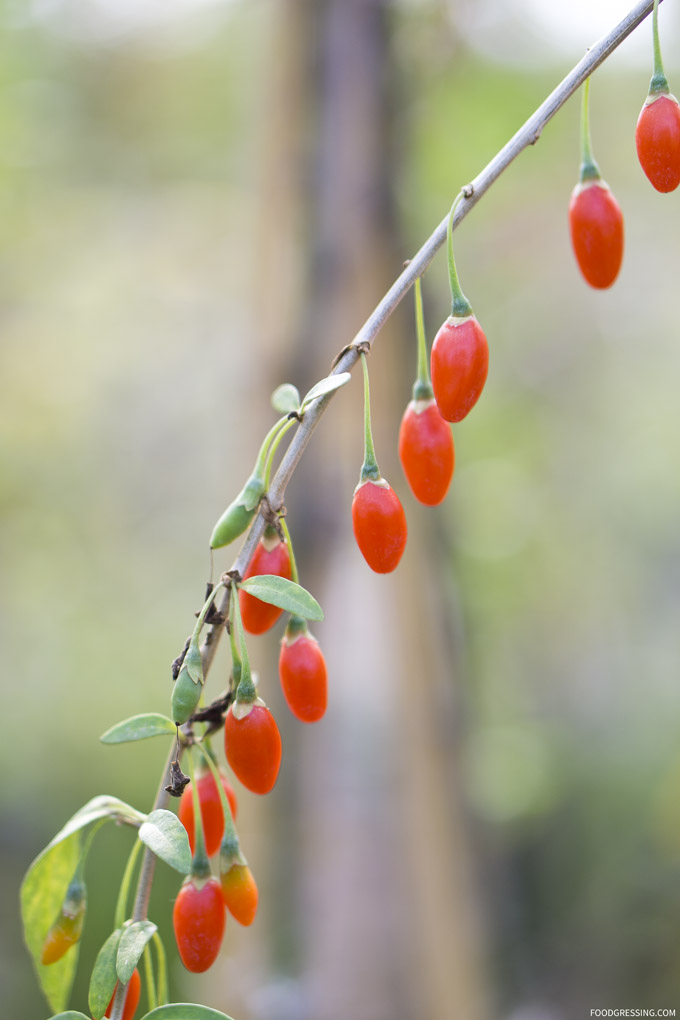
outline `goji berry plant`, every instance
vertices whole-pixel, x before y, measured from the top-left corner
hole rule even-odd
[[[91,843],[105,823],[113,821],[134,829],[134,844],[115,884],[120,887],[110,933],[100,950],[90,978],[88,1008],[94,1020],[132,1020],[144,995],[148,1020],[207,1020],[227,1015],[197,1004],[168,1003],[166,954],[175,951],[188,971],[200,974],[211,967],[220,952],[228,914],[245,927],[252,924],[258,907],[258,889],[236,831],[237,797],[215,749],[224,741],[224,757],[236,781],[250,793],[267,795],[275,788],[284,751],[277,721],[265,701],[272,678],[257,682],[245,636],[266,633],[287,613],[279,660],[280,681],[287,706],[298,721],[311,724],[326,714],[329,686],[325,657],[308,624],[324,617],[318,601],[301,585],[284,503],[287,486],[323,412],[361,359],[364,385],[364,448],[358,483],[350,503],[354,536],[368,566],[378,574],[396,571],[407,543],[407,516],[397,494],[380,473],[372,434],[368,360],[377,333],[404,295],[415,284],[417,376],[398,436],[399,458],[412,493],[425,507],[442,503],[451,483],[456,459],[451,424],[463,421],[481,397],[489,368],[488,341],[460,286],[453,251],[452,232],[511,161],[539,137],[541,129],[574,92],[584,83],[580,179],[569,206],[570,237],[581,272],[589,284],[602,290],[615,282],[623,255],[623,217],[592,156],[588,115],[588,77],[654,8],[655,74],[635,134],[641,166],[658,191],[671,191],[680,181],[680,114],[661,67],[656,1],[645,0],[580,62],[474,181],[459,192],[448,214],[408,264],[349,345],[338,354],[333,370],[302,398],[293,384],[282,384],[271,397],[278,418],[264,438],[250,476],[215,525],[208,546],[217,551],[248,532],[231,568],[209,583],[192,632],[173,665],[168,714],[150,710],[113,725],[100,739],[110,746],[159,737],[169,746],[161,790],[148,814],[112,796],[96,796],[77,811],[31,865],[21,890],[25,938],[54,1020],[87,1020],[86,1013],[67,1010],[87,908],[86,865]],[[434,337],[429,364],[419,279],[446,240],[452,312]],[[157,859],[180,875],[173,911],[174,945],[148,916],[150,892]],[[231,657],[228,689],[205,696],[206,681],[220,637],[226,633]],[[291,438],[279,462],[276,456],[285,437]],[[168,808],[173,798],[180,802],[176,813]]]

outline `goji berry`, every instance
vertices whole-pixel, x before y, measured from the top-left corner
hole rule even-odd
[[[244,580],[250,577],[266,574],[271,574],[291,579],[291,563],[286,543],[282,542],[274,528],[268,527],[256,548],[243,576]],[[244,629],[250,633],[259,635],[270,629],[278,620],[284,610],[263,601],[244,591],[239,591],[240,607]]]
[[[67,890],[66,896],[56,920],[48,932],[42,949],[41,962],[45,965],[53,964],[63,957],[68,950],[79,941],[83,930],[86,908],[86,887],[79,877],[74,877]]]
[[[305,621],[295,617],[290,621],[282,640],[279,661],[279,673],[282,689],[288,706],[293,714],[302,722],[311,723],[319,720],[324,715],[327,705],[327,670],[323,654],[315,638],[309,633]]]
[[[572,194],[569,209],[569,222],[573,249],[580,269],[586,281],[594,288],[605,289],[613,284],[619,272],[623,257],[624,231],[622,211],[608,186],[602,179],[586,181],[577,185]]]
[[[581,117],[581,163],[579,181],[571,196],[568,215],[572,245],[578,265],[586,281],[594,288],[605,289],[613,284],[619,272],[623,257],[624,239],[623,217],[619,206],[609,187],[602,178],[599,168],[593,157],[590,135],[589,114],[589,95],[590,79],[586,79],[583,90]]]
[[[225,827],[223,807],[213,774],[209,770],[196,779],[202,818],[206,853],[209,857],[214,855],[219,849]],[[193,795],[191,785],[189,783],[180,800],[178,816],[187,831],[192,855],[195,848],[195,821]],[[232,818],[236,819],[237,803],[235,792],[225,776],[220,774],[221,784],[226,795],[231,809]]]
[[[232,770],[242,784],[253,793],[264,794],[269,793],[277,781],[282,755],[282,742],[275,719],[265,704],[258,699],[250,703],[237,701],[230,706],[225,719],[224,737],[226,758]]]
[[[224,901],[220,884],[217,879],[211,876],[205,879],[189,875],[180,889],[173,908],[173,925],[179,954],[183,964],[190,972],[201,973],[209,969],[217,957],[222,942],[226,920]]]
[[[460,288],[454,256],[452,240],[454,213],[463,196],[461,191],[452,205],[447,224],[447,250],[451,299],[451,315],[440,328],[433,343],[430,358],[430,366],[433,392],[441,417],[448,422],[459,422],[466,416],[479,399],[487,378],[489,355],[487,339],[473,312],[470,303]]]
[[[360,482],[355,491],[352,503],[352,518],[354,535],[360,550],[369,566],[377,573],[389,573],[397,567],[404,551],[407,539],[407,524],[404,510],[395,492],[385,480],[381,478],[376,481],[369,480]]]
[[[128,984],[121,1020],[132,1020],[140,999],[141,989],[141,978],[138,970],[135,968]],[[113,994],[107,1008],[105,1015],[105,1020],[110,1016],[113,1006],[114,1000],[118,985],[117,983]]]
[[[635,139],[638,158],[644,173],[657,191],[665,193],[675,190],[680,182],[680,106],[674,95],[649,95],[640,113],[635,132]]]
[[[410,401],[402,419],[399,436],[399,455],[403,470],[414,496],[423,504],[431,506],[441,503],[445,497],[449,487],[455,466],[455,450],[451,428],[441,415],[434,399],[427,401]]]
[[[375,454],[371,428],[369,376],[365,352],[361,352],[364,386],[364,456],[359,483],[354,492],[352,504],[353,531],[359,548],[370,567],[378,573],[387,573],[395,569],[401,559],[407,539],[407,524],[403,508],[395,492],[381,475]]]
[[[258,889],[249,867],[245,864],[236,862],[221,877],[221,886],[225,904],[231,913],[239,923],[245,926],[251,925],[255,917],[258,903]]]

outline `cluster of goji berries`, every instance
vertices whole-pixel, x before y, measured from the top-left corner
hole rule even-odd
[[[459,285],[452,244],[453,219],[460,195],[450,211],[447,239],[452,312],[436,334],[428,360],[419,279],[415,285],[418,370],[412,396],[401,421],[398,445],[400,461],[413,496],[428,507],[442,503],[449,489],[456,461],[451,424],[462,421],[477,403],[487,379],[489,354],[486,337]],[[257,906],[257,887],[240,849],[234,825],[237,807],[235,794],[224,775],[211,765],[185,793],[178,814],[188,833],[193,857],[192,871],[178,893],[173,914],[177,946],[183,963],[190,971],[204,971],[213,963],[221,946],[227,909],[245,926],[253,922]],[[231,578],[228,625],[231,640],[232,672],[229,704],[224,720],[225,758],[238,780],[250,791],[264,795],[274,788],[281,764],[282,742],[275,718],[259,695],[250,668],[244,634],[260,635],[272,629],[282,614],[285,602],[249,591],[246,583],[253,578],[297,585],[297,567],[286,522],[272,515],[242,578]],[[617,277],[623,256],[623,217],[592,156],[590,137],[587,80],[583,93],[581,173],[569,207],[571,239],[578,264],[587,282],[596,288],[608,288]],[[364,459],[352,502],[353,532],[366,562],[376,573],[391,573],[400,562],[407,541],[407,523],[401,501],[380,472],[373,443],[366,348],[359,348],[364,380]],[[636,130],[637,150],[642,167],[656,189],[669,192],[680,183],[680,106],[671,94],[660,63],[656,5],[654,13],[655,73]],[[323,655],[304,618],[292,611],[281,643],[279,673],[283,694],[292,713],[302,722],[315,722],[323,716],[327,705],[327,673]],[[273,456],[283,435],[305,409],[302,401],[274,426],[263,443],[253,474],[214,528],[210,547],[221,548],[243,533],[253,519],[268,486]],[[189,721],[199,700],[202,678],[197,647],[191,644],[173,696],[174,718],[178,724]],[[220,852],[220,879],[212,874],[208,859]],[[197,628],[205,618],[207,602]]]
[[[582,158],[579,181],[572,194],[569,210],[569,220],[572,244],[579,267],[586,281],[596,289],[609,288],[617,278],[623,258],[624,236],[623,216],[619,205],[602,176],[592,154],[589,124],[589,79],[584,85],[581,124]],[[658,0],[656,0],[653,15],[654,71],[647,96],[637,122],[635,140],[638,158],[643,171],[656,190],[665,193],[675,190],[680,182],[680,104],[670,92],[661,57],[658,27]]]

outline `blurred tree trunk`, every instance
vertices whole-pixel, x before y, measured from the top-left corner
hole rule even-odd
[[[362,393],[360,376],[336,398],[292,484],[287,507],[305,584],[321,596],[328,622],[316,628],[329,662],[330,706],[326,720],[312,728],[282,718],[286,756],[297,755],[296,769],[288,771],[291,808],[279,822],[287,837],[287,850],[277,838],[274,886],[281,892],[279,965],[300,974],[295,1017],[412,1020],[484,1019],[488,1014],[478,906],[467,825],[456,764],[458,721],[452,684],[456,682],[455,627],[441,579],[442,548],[434,548],[425,510],[408,498],[395,455],[398,423],[410,393],[415,364],[411,302],[383,331],[371,360],[374,434],[381,469],[403,495],[410,521],[409,545],[397,574],[386,578],[371,574],[352,542],[349,507],[362,459]],[[289,0],[278,8],[263,179],[264,207],[257,271],[259,354],[271,368],[271,385],[287,379],[305,387],[323,375],[400,269],[404,248],[399,238],[391,187],[396,174],[392,137],[396,83],[390,52],[389,5],[383,0]],[[288,1015],[279,1001],[277,1016]]]

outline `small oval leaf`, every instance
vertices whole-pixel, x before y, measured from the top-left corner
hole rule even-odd
[[[100,1020],[104,1015],[113,994],[117,980],[116,958],[123,929],[119,927],[107,939],[99,951],[91,976],[88,997],[88,1004],[95,1020]]]
[[[188,1003],[176,1003],[158,1007],[144,1016],[141,1020],[233,1020],[225,1014],[207,1006]]]
[[[239,588],[263,601],[281,608],[286,611],[309,620],[318,621],[323,620],[324,615],[320,605],[308,591],[294,582],[276,575],[266,574],[251,577],[240,583]]]
[[[116,970],[119,981],[123,984],[128,983],[146,946],[157,930],[157,926],[151,921],[145,920],[143,921],[135,922],[124,929],[121,937],[116,959]]]
[[[334,374],[324,378],[315,384],[308,392],[305,396],[301,405],[301,409],[304,409],[308,404],[321,397],[333,392],[346,384],[351,378],[351,374],[348,372]]]
[[[279,386],[271,395],[271,403],[274,410],[281,414],[288,414],[299,409],[300,405],[300,395],[296,387],[288,382]]]
[[[146,739],[152,737],[163,735],[175,735],[176,731],[175,724],[167,717],[159,713],[145,713],[128,718],[113,726],[100,737],[100,741],[106,744],[115,744]]]
[[[164,809],[158,809],[150,813],[146,821],[139,830],[139,838],[162,860],[180,873],[186,875],[191,871],[191,853],[187,831],[174,813]]]

